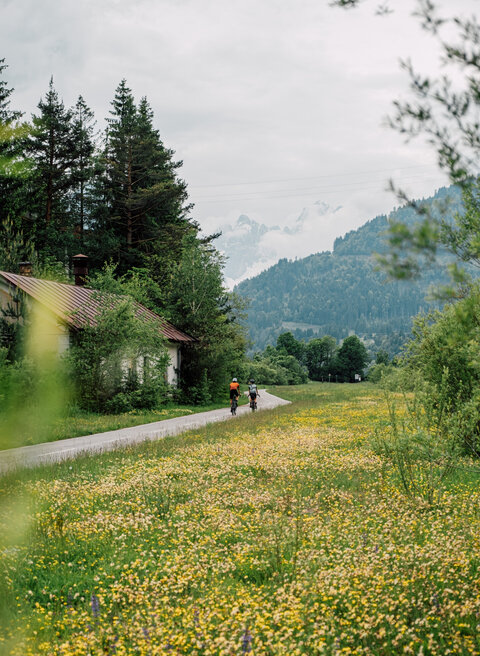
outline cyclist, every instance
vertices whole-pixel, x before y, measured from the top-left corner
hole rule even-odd
[[[249,384],[249,391],[248,393],[250,402],[250,406],[254,411],[257,407],[257,397],[259,397],[257,386],[254,379],[250,379]]]
[[[236,407],[238,404],[238,400],[240,393],[240,386],[237,380],[237,378],[233,378],[230,384],[230,402],[232,414],[236,414]],[[235,400],[235,403],[232,402]]]

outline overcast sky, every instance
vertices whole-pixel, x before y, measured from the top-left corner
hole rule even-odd
[[[406,145],[400,136],[383,125],[394,99],[407,94],[407,76],[399,69],[399,59],[411,57],[421,71],[432,71],[438,58],[433,43],[411,16],[414,0],[389,0],[396,13],[385,17],[375,16],[375,0],[365,3],[359,10],[345,11],[329,7],[328,0],[71,0],[0,0],[0,57],[9,65],[4,77],[15,89],[11,106],[31,114],[46,91],[50,77],[68,106],[81,94],[95,112],[99,127],[103,127],[116,86],[124,76],[138,101],[145,94],[153,107],[156,125],[164,141],[184,163],[182,171],[195,206],[193,215],[207,232],[233,221],[242,213],[268,225],[289,225],[306,209],[302,230],[292,239],[285,238],[274,245],[278,256],[299,256],[331,248],[334,238],[395,206],[395,198],[385,190],[391,176],[417,197],[428,196],[445,182],[428,147],[418,142]],[[447,0],[443,7],[470,12],[479,4],[474,0]],[[319,201],[338,211],[320,216],[315,210]]]

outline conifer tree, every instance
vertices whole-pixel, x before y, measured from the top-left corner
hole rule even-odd
[[[33,129],[28,144],[28,150],[33,161],[34,169],[32,177],[32,211],[34,215],[34,236],[37,248],[42,256],[53,256],[60,261],[68,260],[69,251],[73,248],[74,228],[68,209],[68,200],[72,187],[71,169],[75,158],[75,146],[73,138],[72,122],[73,112],[66,108],[54,87],[52,77],[46,97],[40,100],[38,107],[41,113],[33,116]]]
[[[119,271],[123,272],[134,266],[145,266],[148,262],[154,265],[154,269],[162,268],[167,258],[177,261],[181,254],[182,237],[192,230],[196,233],[197,227],[186,217],[188,210],[186,184],[177,178],[176,171],[182,163],[173,161],[173,152],[164,146],[157,131],[153,126],[153,113],[146,99],[142,99],[137,109],[131,90],[127,86],[126,81],[122,80],[116,91],[107,128],[105,158],[105,176],[106,194],[110,207],[107,227],[116,240],[115,259],[119,264]]]
[[[22,230],[15,225],[12,218],[6,217],[0,224],[0,269],[5,271],[18,272],[18,262],[32,260],[34,255],[33,250],[33,244],[23,235]]]
[[[138,107],[137,136],[135,143],[135,150],[138,173],[137,187],[133,199],[133,205],[137,219],[137,243],[145,253],[162,253],[162,248],[167,245],[168,251],[172,257],[172,248],[179,255],[180,249],[174,245],[181,243],[182,235],[191,230],[191,225],[186,217],[189,207],[185,206],[187,199],[186,184],[176,176],[176,171],[182,166],[182,162],[173,161],[174,151],[166,148],[153,124],[153,113],[146,98],[142,98]]]
[[[22,113],[18,111],[11,110],[9,107],[10,101],[10,97],[13,92],[13,88],[9,88],[6,81],[0,79],[0,123],[8,123],[17,120],[21,117]],[[8,67],[4,58],[0,60],[0,75],[4,73],[2,72]]]
[[[111,117],[107,119],[107,124],[105,157],[106,173],[105,179],[106,193],[110,207],[108,222],[116,239],[116,249],[115,260],[121,265],[123,270],[129,269],[125,263],[133,242],[133,218],[131,204],[133,185],[134,166],[133,161],[133,142],[135,133],[136,115],[136,109],[132,93],[126,84],[126,80],[122,80],[116,90],[112,104]]]
[[[93,181],[96,169],[95,156],[95,123],[93,111],[87,105],[80,94],[73,111],[72,126],[72,138],[75,149],[71,172],[71,191],[70,206],[71,218],[74,225],[75,236],[83,243],[84,230],[89,221],[92,210],[93,198]]]
[[[5,221],[9,215],[15,215],[23,205],[21,190],[23,183],[22,178],[25,173],[25,167],[21,155],[21,144],[26,132],[26,126],[17,124],[23,113],[10,109],[10,99],[13,89],[9,88],[5,80],[0,79],[0,222]],[[4,59],[0,59],[0,77],[7,66]]]

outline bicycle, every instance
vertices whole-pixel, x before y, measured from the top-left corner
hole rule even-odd
[[[231,412],[232,416],[235,416],[236,414],[236,410],[238,406],[238,397],[234,396],[231,401]]]

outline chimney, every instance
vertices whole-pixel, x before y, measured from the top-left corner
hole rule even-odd
[[[82,254],[77,255],[73,256],[73,270],[75,282],[75,286],[84,286],[88,275],[88,257]]]
[[[31,277],[32,275],[32,266],[31,262],[27,261],[21,261],[23,262],[19,262],[19,274],[23,276]]]

